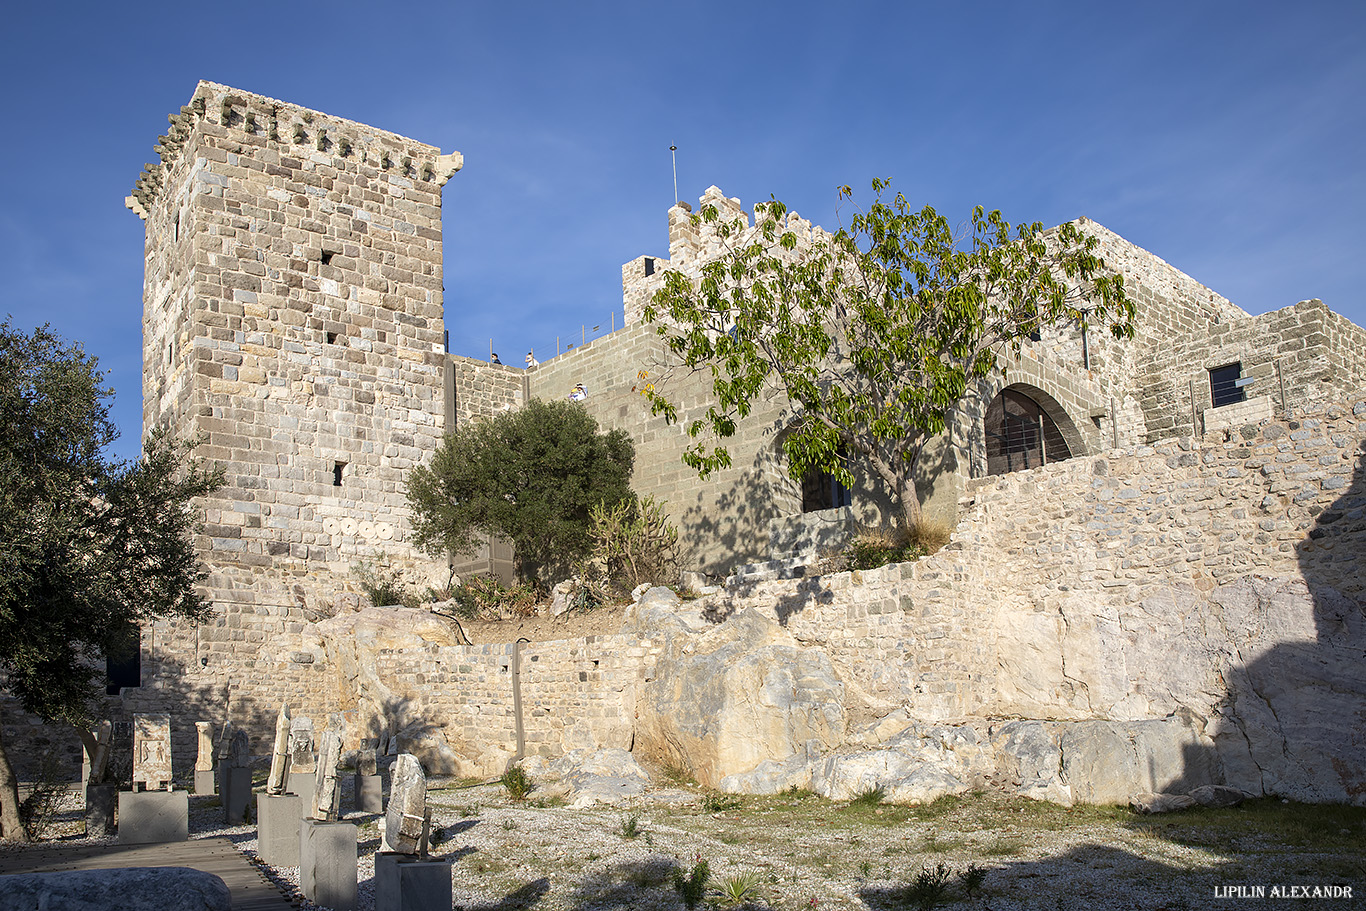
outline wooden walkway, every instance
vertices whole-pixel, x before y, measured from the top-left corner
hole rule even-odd
[[[54,844],[38,844],[0,853],[0,875],[35,872],[50,872],[128,867],[149,867],[172,866],[187,867],[218,875],[230,889],[234,911],[292,911],[298,907],[283,896],[243,854],[239,853],[228,839],[220,837],[150,845],[85,845],[64,847]]]

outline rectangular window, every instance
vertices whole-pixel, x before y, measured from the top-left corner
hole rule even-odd
[[[1208,370],[1213,407],[1216,408],[1241,402],[1246,398],[1241,375],[1241,363],[1239,362]]]
[[[335,487],[342,487],[344,475],[347,463],[338,461],[334,462],[333,471],[333,476],[332,485]]]
[[[118,695],[121,688],[139,687],[141,674],[140,659],[140,630],[135,624],[130,624],[125,632],[121,646],[110,651],[106,656],[106,695]]]

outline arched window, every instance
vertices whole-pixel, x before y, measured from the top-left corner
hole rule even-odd
[[[1008,388],[1000,393],[989,405],[985,418],[987,474],[991,475],[1032,468],[1070,458],[1071,453],[1067,443],[1055,422],[1034,399],[1018,389]]]

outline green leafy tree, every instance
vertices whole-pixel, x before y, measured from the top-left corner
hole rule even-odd
[[[153,617],[205,618],[209,608],[195,590],[200,570],[190,538],[197,524],[189,500],[220,485],[222,474],[189,457],[189,446],[157,431],[147,439],[142,457],[133,463],[106,460],[104,449],[118,434],[108,415],[109,392],[94,358],[42,327],[29,334],[13,330],[7,319],[0,327],[0,581],[0,666],[5,690],[41,719],[76,725],[89,750],[93,709],[102,692],[103,659],[126,648],[130,628]],[[25,840],[12,768],[0,742],[0,839]]]
[[[635,449],[622,429],[600,434],[596,421],[575,403],[531,401],[525,407],[461,427],[446,435],[428,467],[415,467],[408,476],[407,496],[414,515],[415,542],[433,555],[468,553],[480,544],[480,535],[497,535],[509,539],[515,547],[519,576],[542,585],[568,573],[570,566],[592,548],[590,510],[599,504],[613,505],[633,497],[629,484]]]
[[[896,526],[907,531],[922,523],[914,470],[925,445],[945,430],[948,417],[973,383],[997,371],[1000,357],[1042,326],[1063,323],[1105,325],[1118,338],[1132,338],[1134,307],[1125,294],[1121,276],[1109,273],[1096,251],[1099,242],[1071,223],[1046,232],[1039,223],[1013,226],[998,213],[976,208],[962,237],[930,206],[914,211],[902,195],[884,201],[888,181],[873,181],[874,202],[832,236],[803,251],[794,232],[784,229],[785,207],[775,199],[757,212],[755,229],[722,220],[714,206],[704,206],[693,222],[712,224],[723,254],[702,267],[700,282],[670,270],[646,313],[683,367],[710,369],[715,402],[686,428],[694,442],[683,457],[702,477],[731,463],[724,442],[749,413],[754,399],[775,386],[786,394],[795,414],[783,444],[792,476],[799,478],[816,468],[852,486],[851,459],[869,466],[896,506]],[[677,421],[678,409],[662,388],[646,387],[654,412]],[[853,194],[847,185],[838,191],[842,201]]]

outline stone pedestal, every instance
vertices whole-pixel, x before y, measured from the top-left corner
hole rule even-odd
[[[301,823],[299,856],[300,888],[306,898],[315,903],[339,911],[353,911],[357,908],[358,864],[357,828],[354,824],[338,822],[321,822],[305,818]]]
[[[222,779],[224,786],[220,796],[224,812],[224,821],[226,825],[243,825],[247,820],[247,811],[251,804],[252,794],[252,770],[247,767],[229,767]]]
[[[85,807],[86,835],[92,837],[107,837],[115,834],[115,809],[118,804],[118,786],[114,784],[87,784],[85,788]]]
[[[415,855],[390,852],[381,852],[375,855],[375,911],[449,911],[452,900],[452,863],[450,859],[422,859]]]
[[[354,808],[357,812],[378,814],[384,812],[383,798],[382,775],[367,775],[355,774],[354,779],[354,789],[353,796]]]
[[[274,796],[260,793],[257,798],[258,853],[263,861],[271,865],[292,867],[299,865],[301,822],[301,797],[289,794]]]
[[[196,795],[211,795],[216,793],[217,778],[215,770],[195,770],[194,775],[194,791]]]
[[[142,844],[184,841],[188,840],[188,791],[144,791],[140,792],[120,792],[118,796],[118,843],[123,844]]]
[[[291,771],[288,775],[286,789],[287,793],[298,795],[302,797],[307,801],[311,799],[315,789],[315,782],[316,772],[295,772]]]

